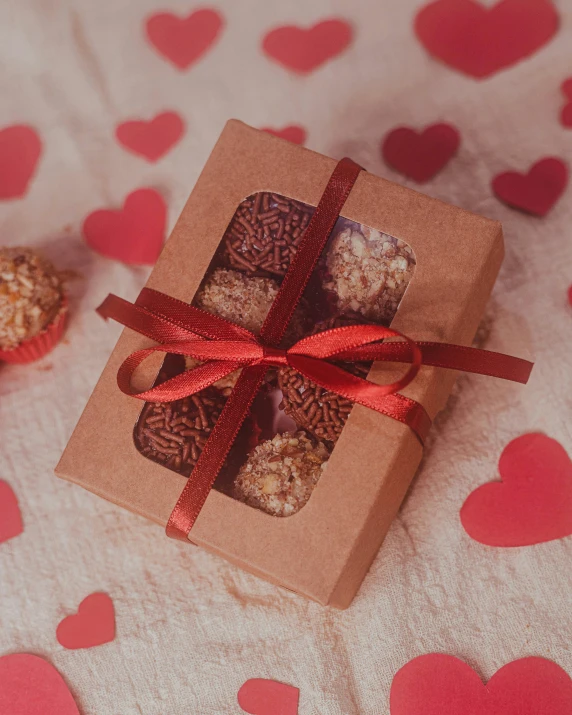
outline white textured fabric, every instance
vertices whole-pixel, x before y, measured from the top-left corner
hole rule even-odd
[[[17,492],[25,523],[24,534],[0,546],[0,654],[29,651],[47,657],[64,675],[83,715],[238,715],[237,690],[250,677],[269,677],[300,687],[300,715],[388,715],[392,675],[411,658],[434,650],[462,657],[486,680],[505,663],[530,654],[553,659],[572,674],[572,609],[570,605],[572,538],[533,547],[509,550],[487,548],[470,540],[461,527],[458,510],[472,489],[496,477],[499,453],[510,440],[527,431],[544,431],[572,453],[570,373],[572,315],[565,296],[572,279],[572,206],[570,189],[543,221],[503,207],[491,194],[490,179],[504,169],[524,170],[542,156],[572,157],[572,132],[559,125],[560,83],[571,74],[572,8],[565,0],[555,0],[563,20],[557,37],[529,60],[480,83],[431,61],[415,38],[411,23],[421,0],[326,0],[278,2],[215,0],[227,23],[217,46],[187,72],[179,72],[147,46],[142,23],[149,13],[165,9],[187,15],[195,4],[189,0],[98,0],[4,0],[0,5],[0,126],[30,122],[40,133],[45,149],[27,197],[0,203],[0,243],[38,245],[61,267],[76,269],[82,277],[72,283],[71,322],[65,343],[41,363],[27,367],[0,366],[0,474]],[[346,613],[325,609],[246,574],[199,549],[168,540],[161,529],[53,476],[53,469],[121,329],[100,320],[93,310],[110,290],[133,300],[147,277],[147,269],[129,268],[93,254],[79,236],[82,218],[99,207],[118,207],[131,189],[153,185],[167,198],[171,228],[227,117],[234,116],[256,126],[305,125],[309,147],[338,158],[348,154],[373,172],[401,181],[380,159],[379,142],[388,129],[405,124],[421,127],[443,119],[458,127],[463,138],[458,157],[423,189],[430,194],[505,222],[507,257],[489,309],[487,347],[538,360],[528,388],[479,377],[462,377],[445,415],[439,421],[422,468],[354,604]],[[310,24],[330,16],[347,17],[355,27],[355,42],[343,56],[306,77],[295,77],[262,56],[259,42],[264,31],[282,23]],[[56,625],[92,591],[107,591],[115,603],[118,635],[113,643],[84,651],[66,651],[55,640]],[[182,143],[153,166],[126,152],[113,140],[116,123],[132,118],[149,118],[168,108],[181,112],[188,126]]]

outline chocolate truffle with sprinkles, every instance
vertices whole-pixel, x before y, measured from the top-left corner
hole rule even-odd
[[[24,342],[37,336],[56,320],[64,310],[64,289],[61,277],[50,261],[28,248],[13,247],[0,249],[0,349],[7,351],[15,349]]]
[[[279,407],[299,425],[317,438],[333,445],[339,437],[353,405],[352,401],[319,386],[292,368],[286,367],[278,370],[278,385],[284,396]],[[365,323],[364,319],[357,314],[351,313],[344,315],[337,315],[316,324],[312,334],[319,333],[329,329]],[[348,372],[363,378],[367,377],[371,362],[340,362],[339,365]]]
[[[191,473],[224,406],[226,398],[218,389],[210,387],[195,395],[170,403],[146,403],[135,429],[135,438],[139,451],[145,456],[175,471],[187,476]]]
[[[234,498],[274,516],[286,517],[296,513],[307,503],[327,464],[329,452],[323,443],[314,441],[301,431],[294,433],[279,434],[260,444],[249,454],[246,462],[240,469],[234,483]]]
[[[300,202],[267,192],[260,192],[242,202],[236,212],[224,236],[225,256],[230,266],[253,275],[267,275],[284,276],[313,214],[314,208]]]

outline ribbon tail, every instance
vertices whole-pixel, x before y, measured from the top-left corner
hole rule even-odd
[[[267,367],[258,365],[245,368],[242,372],[236,385],[232,391],[191,474],[170,516],[166,529],[167,536],[187,542],[190,531],[210,492],[212,486],[225,461],[229,451],[247,415],[265,375]]]
[[[500,353],[451,344],[432,342],[416,342],[421,352],[423,365],[427,365],[494,377],[524,384],[528,382],[534,364],[529,361]],[[402,342],[387,342],[379,344],[360,346],[337,354],[335,358],[341,360],[362,361],[411,362],[411,352],[407,344]]]
[[[195,332],[178,325],[142,306],[133,304],[113,294],[109,294],[95,311],[105,319],[111,319],[157,342],[171,342],[187,340],[191,338],[196,340],[204,338]]]

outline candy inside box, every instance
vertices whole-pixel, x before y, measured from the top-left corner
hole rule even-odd
[[[263,383],[189,536],[191,541],[268,580],[327,605],[343,608],[351,603],[403,499],[421,459],[422,447],[410,428],[313,383],[290,366],[268,367]],[[304,337],[337,327],[362,324],[390,326],[416,339],[471,344],[504,254],[500,224],[448,205],[362,171],[352,189],[280,344],[286,349]],[[335,165],[335,161],[232,120],[227,123],[146,285],[258,334]],[[117,387],[117,369],[129,354],[153,344],[147,337],[125,328],[56,469],[57,474],[164,526],[236,383],[239,369],[196,394],[169,402],[143,402],[123,394]],[[432,418],[444,405],[455,378],[455,372],[425,366],[403,393],[421,403]],[[201,364],[191,356],[164,354],[146,362],[136,374],[139,388],[157,385]],[[382,363],[338,363],[349,372],[382,384],[402,375],[405,367]]]

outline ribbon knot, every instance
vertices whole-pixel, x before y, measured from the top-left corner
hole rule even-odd
[[[289,365],[288,356],[288,351],[280,348],[275,348],[270,346],[262,345],[263,355],[259,363],[262,365],[280,367]]]

